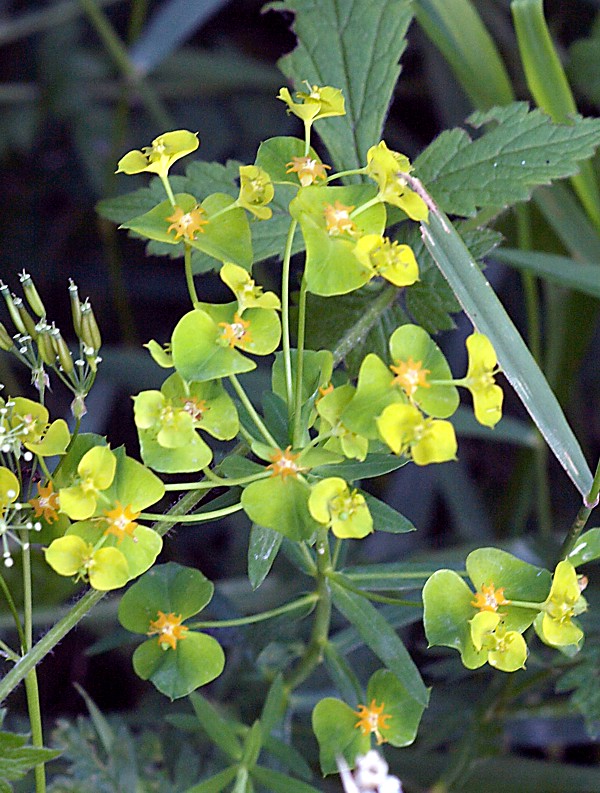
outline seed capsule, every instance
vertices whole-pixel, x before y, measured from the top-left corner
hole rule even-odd
[[[30,275],[24,271],[20,276],[20,281],[26,298],[31,308],[40,319],[46,316],[46,310],[32,279]]]

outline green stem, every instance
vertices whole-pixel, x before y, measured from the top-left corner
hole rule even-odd
[[[279,445],[270,433],[263,421],[246,394],[242,386],[235,375],[230,375],[229,379],[238,397],[253,421],[256,427],[270,446],[276,449],[279,448]]]
[[[294,601],[258,614],[250,615],[245,617],[227,620],[190,623],[189,628],[194,629],[222,628],[242,626],[267,620],[290,612],[304,607],[318,601],[318,595],[315,593],[310,593]]]
[[[383,202],[379,194],[378,195],[361,205],[355,209],[350,213],[350,218],[354,219],[367,210],[373,206]]]
[[[10,591],[2,575],[0,575],[0,588],[3,594],[14,621],[18,636],[21,648],[26,647],[26,640],[20,618]]]
[[[544,608],[544,602],[540,603],[524,601],[517,601],[512,599],[509,601],[509,605],[512,606],[540,611]]]
[[[328,528],[318,529],[316,545],[317,573],[317,586],[315,594],[318,598],[312,630],[310,639],[303,656],[287,677],[285,684],[285,689],[288,694],[304,681],[322,660],[324,649],[328,641],[332,607],[328,576],[331,571],[331,559],[328,538]]]
[[[199,301],[195,287],[192,269],[191,252],[191,247],[188,243],[184,243],[184,258],[185,274],[188,291],[191,300],[194,307]]]
[[[363,597],[368,600],[382,603],[405,606],[422,607],[422,602],[379,595],[366,591],[349,583],[345,576],[340,575],[333,573],[329,577],[341,586],[350,591]]]
[[[166,484],[165,491],[192,491],[210,489],[217,487],[230,487],[242,485],[270,476],[270,473],[262,472],[237,478],[223,478],[215,476],[211,477],[208,481]]]
[[[84,10],[90,22],[95,29],[107,52],[123,76],[127,78],[135,87],[155,123],[162,129],[169,129],[173,126],[169,115],[157,96],[147,83],[141,78],[137,70],[130,60],[125,47],[106,16],[94,0],[78,0]]]
[[[24,616],[23,631],[25,643],[21,650],[25,654],[30,652],[33,645],[33,624],[32,620],[33,608],[31,564],[31,548],[27,531],[21,531],[22,554],[23,590],[23,602]],[[37,748],[43,748],[44,745],[37,675],[35,667],[26,674],[25,682],[26,697],[31,729],[32,745]],[[45,764],[41,762],[35,766],[34,771],[36,793],[45,793],[46,789]]]
[[[180,524],[189,523],[203,523],[211,520],[215,520],[242,510],[241,502],[233,505],[216,510],[201,513],[185,514],[179,516],[175,522]],[[173,521],[170,515],[163,515],[156,513],[152,513],[142,512],[139,517],[143,519],[155,521],[159,523],[166,522],[172,525]]]
[[[591,489],[568,532],[561,548],[559,556],[560,560],[565,559],[573,549],[593,510],[598,503],[600,488],[600,461],[599,459],[596,469]]]
[[[159,174],[159,177],[167,194],[168,199],[174,209],[176,207],[176,203],[175,199],[169,180],[168,176],[166,175]]]
[[[296,369],[296,375],[294,409],[293,446],[296,448],[302,446],[302,429],[301,418],[304,352],[305,340],[306,317],[307,290],[305,277],[303,277],[299,297],[298,331],[297,336]]]
[[[393,304],[400,290],[394,286],[390,285],[383,288],[382,292],[374,299],[358,321],[354,324],[338,342],[336,346],[332,351],[334,360],[333,364],[334,368],[355,348],[357,344],[365,338],[369,331],[378,320],[383,313]]]
[[[290,343],[289,291],[290,266],[292,251],[293,241],[297,225],[297,221],[293,220],[290,224],[287,235],[282,266],[281,302],[282,304],[282,345],[288,412],[291,413],[293,396],[293,382]]]
[[[366,173],[366,167],[356,169],[351,169],[331,174],[326,180],[327,183],[333,180],[339,179],[347,176],[354,175],[358,175]]]

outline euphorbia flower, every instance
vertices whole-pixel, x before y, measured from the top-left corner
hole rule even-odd
[[[240,181],[240,191],[236,204],[249,211],[260,220],[266,220],[272,217],[272,210],[267,206],[272,200],[274,196],[274,188],[269,175],[262,167],[254,165],[239,167]]]
[[[120,159],[118,164],[117,173],[122,172],[130,175],[145,172],[156,173],[162,180],[167,177],[170,167],[179,159],[196,150],[199,145],[198,135],[183,129],[162,134],[152,141],[152,145],[141,150],[134,150],[129,152]]]
[[[289,476],[296,477],[298,473],[304,470],[297,461],[301,453],[293,453],[290,445],[284,450],[278,450],[271,455],[271,463],[266,467],[272,471],[271,476],[274,477],[279,476],[283,479]]]
[[[133,397],[134,403],[134,422],[139,429],[146,430],[153,428],[157,433],[157,443],[166,448],[176,448],[184,446],[195,438],[194,425],[194,419],[183,403],[175,404],[159,391],[152,390],[143,392]]]
[[[312,488],[308,503],[309,510],[313,518],[320,523],[331,527],[333,533],[340,538],[360,538],[364,537],[373,531],[373,521],[364,497],[355,490],[351,491],[347,484],[341,477],[330,477],[316,483]]]
[[[543,612],[536,618],[535,627],[540,637],[546,643],[555,647],[565,647],[571,645],[579,645],[584,636],[583,631],[572,619],[587,609],[587,603],[581,592],[580,585],[575,568],[570,562],[563,560],[557,565],[548,597],[543,607]]]
[[[503,398],[503,391],[495,382],[494,375],[498,370],[496,353],[490,341],[484,334],[474,333],[467,338],[466,343],[469,359],[468,370],[463,384],[471,391],[473,399],[475,416],[478,422],[485,426],[492,427],[500,420]]]
[[[332,236],[347,234],[351,235],[356,233],[357,229],[356,225],[349,215],[354,210],[355,206],[347,206],[336,200],[334,204],[324,204],[324,213],[327,232]]]
[[[368,150],[366,172],[379,185],[379,195],[381,200],[396,206],[403,210],[412,219],[418,221],[428,220],[428,209],[423,199],[408,187],[402,176],[403,173],[409,173],[412,169],[410,162],[406,156],[388,149],[386,142],[382,141],[377,145],[372,147]]]
[[[58,520],[59,500],[58,493],[53,492],[53,484],[50,480],[46,486],[42,486],[40,482],[37,485],[38,496],[32,499],[27,502],[35,509],[34,516],[36,518],[43,517],[49,524]]]
[[[232,263],[225,263],[221,269],[220,276],[223,281],[233,292],[238,302],[238,313],[240,317],[247,308],[262,308],[279,310],[281,306],[279,298],[274,292],[263,293],[262,287],[257,285],[245,269]]]
[[[492,583],[488,585],[482,585],[481,590],[475,593],[475,599],[470,603],[481,611],[485,611],[496,612],[501,605],[506,605],[511,602],[504,597],[504,586],[496,589]]]
[[[516,631],[505,631],[501,615],[495,612],[481,611],[470,620],[471,630],[471,637],[477,652],[487,651],[487,660],[490,665],[502,671],[511,672],[524,667],[528,652],[526,643],[522,635]]]
[[[320,87],[306,82],[309,92],[297,92],[296,96],[301,102],[294,101],[287,87],[281,88],[277,98],[285,102],[288,107],[288,111],[299,117],[306,124],[310,124],[320,118],[345,115],[344,99],[341,90],[328,86]]]
[[[390,368],[395,375],[393,382],[401,387],[408,397],[412,398],[419,387],[424,388],[430,388],[431,386],[427,379],[427,375],[431,374],[431,371],[422,367],[422,361],[414,361],[410,356],[407,361],[398,361],[396,365],[390,365]]]
[[[389,730],[389,719],[392,717],[384,712],[385,706],[384,701],[378,706],[374,698],[368,707],[364,705],[359,705],[356,714],[359,718],[355,726],[360,729],[363,735],[375,734],[378,746],[387,741],[381,731]]]
[[[396,403],[386,406],[376,423],[381,437],[390,447],[395,454],[404,454],[410,456],[417,465],[426,465],[430,463],[439,463],[455,459],[457,448],[457,442],[453,426],[450,422],[425,417],[414,405]]]
[[[375,234],[366,234],[358,239],[354,252],[359,261],[372,270],[374,276],[380,276],[399,287],[403,287],[411,285],[419,279],[419,268],[414,254],[410,246],[393,241],[386,237]]]
[[[46,561],[59,575],[68,576],[75,576],[76,581],[82,580],[88,581],[94,589],[106,591],[122,587],[127,581],[129,577],[129,568],[126,558],[117,548],[111,547],[100,548],[96,550],[92,544],[87,542],[81,537],[72,534],[54,540],[45,551]]]
[[[182,237],[193,241],[198,233],[204,233],[203,225],[207,225],[209,221],[205,219],[206,212],[202,207],[197,206],[186,213],[180,206],[175,206],[173,214],[165,219],[170,222],[167,233],[174,231],[176,240]]]
[[[232,348],[239,346],[243,348],[252,343],[252,337],[249,330],[250,322],[245,320],[236,312],[232,322],[221,322],[217,324],[223,328],[222,335],[222,340],[228,346]]]
[[[96,510],[98,498],[101,492],[109,488],[113,481],[116,468],[116,458],[112,451],[106,446],[96,446],[85,453],[78,464],[76,485],[60,489],[60,510],[73,520],[85,520],[91,517]]]
[[[324,164],[318,160],[309,156],[303,157],[293,157],[291,161],[286,164],[286,173],[297,173],[301,186],[306,187],[316,183],[320,180],[325,180],[327,177],[325,169],[331,169],[331,166]]]
[[[172,613],[166,614],[159,609],[157,619],[149,622],[148,636],[158,635],[158,643],[162,650],[176,649],[178,640],[179,641],[187,638],[188,627],[182,624],[182,616]]]
[[[123,507],[118,500],[114,509],[105,511],[104,513],[108,526],[104,531],[105,535],[114,534],[117,538],[118,545],[120,544],[125,536],[129,536],[133,538],[134,542],[138,540],[134,536],[134,532],[138,525],[135,521],[141,515],[140,511],[133,511],[130,504]]]

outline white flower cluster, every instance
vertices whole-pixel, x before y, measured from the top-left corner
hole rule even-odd
[[[397,777],[388,774],[389,767],[384,758],[372,749],[367,754],[356,757],[356,765],[353,775],[350,771],[347,764],[343,758],[339,757],[337,761],[345,793],[403,793],[401,782]]]

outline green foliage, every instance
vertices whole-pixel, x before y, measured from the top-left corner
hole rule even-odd
[[[34,747],[28,744],[28,736],[2,731],[0,731],[0,790],[4,793],[11,793],[13,787],[11,783],[20,780],[39,763],[45,763],[59,756],[62,752],[46,748]]]

